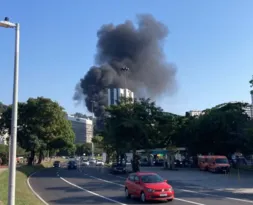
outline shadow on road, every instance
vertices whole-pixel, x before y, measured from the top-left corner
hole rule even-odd
[[[60,173],[60,176],[83,188],[96,193],[101,193],[101,195],[105,196],[113,200],[119,201],[123,200],[126,204],[137,204],[141,203],[137,200],[127,200],[127,202],[125,202],[124,192],[124,187],[120,187],[119,184],[124,185],[124,176],[126,179],[127,175],[122,174],[114,176],[109,175],[109,168],[93,167],[82,167],[82,172],[79,172],[79,170],[68,170],[65,168],[52,168],[44,169],[42,174],[35,176],[45,178],[45,180],[49,180],[53,178],[60,178],[56,173]],[[182,179],[178,180],[181,174],[179,169],[177,173],[177,178],[173,179],[173,174],[170,175],[170,171],[166,171],[167,180],[169,177],[169,182],[174,188],[176,193],[176,197],[194,201],[199,200],[212,200],[214,204],[217,201],[227,200],[226,197],[228,197],[240,199],[253,200],[253,193],[233,193],[230,191],[219,191],[209,188],[204,188],[195,183],[187,180],[187,173],[182,173]],[[46,189],[52,191],[56,190],[71,193],[84,192],[82,197],[78,196],[74,196],[66,197],[52,201],[51,202],[59,204],[113,204],[100,197],[90,195],[86,196],[86,192],[80,189],[72,187],[68,185],[61,187],[57,186],[55,187],[51,187]],[[213,175],[210,173],[204,173],[205,180],[214,180],[215,176],[219,176],[217,180],[221,177],[223,177],[222,175]],[[107,183],[107,182],[92,178],[84,174],[84,173],[98,178],[112,182],[117,184]],[[249,188],[253,184],[250,180],[246,187],[242,182],[241,188]],[[203,180],[203,174],[200,178],[196,178],[196,182]],[[208,178],[208,174],[210,174],[211,178]],[[119,176],[123,178],[117,178],[116,176]],[[227,186],[229,189],[229,180]],[[157,172],[154,169],[153,172]],[[202,172],[198,173],[202,175]]]

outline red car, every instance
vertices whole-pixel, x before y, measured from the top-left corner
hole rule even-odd
[[[174,191],[171,185],[168,184],[167,180],[165,180],[161,177],[155,173],[139,172],[138,173],[134,173],[129,175],[125,183],[125,195],[127,198],[131,198],[131,196],[141,198],[139,199],[143,202],[151,200],[160,201],[172,201],[174,198]]]

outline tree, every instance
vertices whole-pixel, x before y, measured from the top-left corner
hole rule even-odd
[[[249,140],[248,136],[245,133],[245,126],[249,121],[249,117],[245,112],[244,108],[248,104],[240,103],[223,103],[225,104],[218,105],[213,108],[209,110],[203,115],[192,119],[188,121],[187,125],[184,129],[184,135],[188,137],[184,139],[185,145],[189,148],[192,154],[195,155],[199,153],[204,154],[212,153],[217,154],[222,154],[227,155],[232,153],[238,150],[244,151],[248,150]]]
[[[65,117],[65,114],[62,107],[57,103],[47,98],[40,97],[36,98],[29,98],[26,103],[19,103],[18,130],[18,142],[21,147],[30,152],[30,158],[28,161],[30,166],[34,160],[35,155],[36,151],[39,155],[39,159],[38,163],[41,163],[44,157],[44,150],[59,149],[70,145],[74,143],[74,136],[75,136],[70,123]],[[2,116],[0,123],[4,129],[1,130],[7,129],[10,134],[11,114],[11,107],[9,106]]]
[[[84,153],[87,157],[88,156],[91,154],[91,143],[85,143],[83,144],[76,144],[76,149],[75,154],[78,156],[83,156]]]
[[[1,101],[0,104],[0,113],[3,113],[7,108],[6,104],[5,106]]]
[[[132,99],[121,99],[118,105],[113,105],[107,108],[108,116],[105,121],[105,125],[104,142],[111,145],[115,150],[117,154],[117,159],[128,151],[132,150],[134,157],[136,156],[136,150],[141,149],[153,148],[161,145],[164,141],[164,136],[166,133],[165,125],[169,122],[165,117],[161,108],[156,106],[154,102],[149,99],[145,99],[135,100],[132,103]]]

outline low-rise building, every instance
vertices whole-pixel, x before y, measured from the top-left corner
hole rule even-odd
[[[90,143],[92,142],[93,134],[93,121],[89,119],[83,118],[76,118],[75,116],[71,115],[67,115],[67,119],[71,122],[73,131],[74,131],[75,135],[75,143]]]
[[[3,134],[5,135],[0,135],[0,144],[8,145],[7,144],[7,138],[10,136],[7,134]]]

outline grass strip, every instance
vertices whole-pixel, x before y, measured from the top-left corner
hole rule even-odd
[[[27,184],[27,179],[32,173],[36,172],[45,168],[52,167],[53,165],[54,160],[49,160],[51,161],[46,161],[44,162],[40,165],[29,166],[25,165],[22,166],[17,168],[16,179],[16,205],[44,205],[32,192]],[[8,178],[9,174],[8,170],[6,170],[0,173],[0,205],[7,205],[8,193]],[[60,159],[55,159],[59,161],[64,162],[64,160]]]

